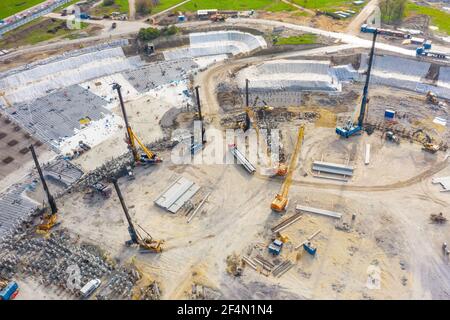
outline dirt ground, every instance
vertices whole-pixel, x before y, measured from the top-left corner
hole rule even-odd
[[[449,224],[437,225],[431,223],[430,214],[442,212],[449,218],[450,194],[441,192],[441,188],[431,183],[432,178],[450,176],[450,166],[445,152],[425,153],[419,144],[402,139],[399,145],[386,141],[377,129],[372,135],[365,134],[345,140],[335,134],[335,125],[353,113],[361,88],[358,84],[338,96],[312,94],[300,108],[335,115],[330,121],[298,120],[280,123],[286,155],[292,154],[298,125],[306,125],[305,137],[289,196],[289,207],[283,215],[274,213],[269,205],[282,186],[283,178],[270,178],[257,173],[250,175],[238,164],[199,164],[179,165],[172,163],[170,151],[161,152],[164,163],[149,167],[136,167],[134,180],[120,179],[119,184],[133,219],[156,239],[165,240],[162,254],[143,254],[136,248],[123,245],[129,238],[126,220],[115,192],[109,199],[89,196],[82,192],[73,192],[58,199],[60,225],[85,241],[99,246],[121,265],[136,261],[150,278],[159,281],[163,299],[190,299],[193,283],[206,286],[220,293],[220,298],[245,299],[449,299],[450,261],[442,255],[441,244],[450,240]],[[400,124],[412,129],[440,113],[426,104],[421,96],[397,90],[374,86],[371,90],[369,121],[380,121],[387,105],[396,104],[400,114],[410,115],[399,119]],[[167,99],[174,91],[127,102],[130,120],[137,133],[147,143],[162,137],[166,132],[159,126],[162,115],[180,102],[176,99]],[[173,215],[153,203],[165,189],[181,175],[201,186],[200,195],[211,193],[204,205],[189,224],[183,211]],[[227,71],[243,63],[239,61],[212,67],[196,76],[194,83],[201,85],[201,99],[208,128],[220,125],[220,119],[227,114],[217,101],[216,86],[231,74]],[[287,239],[280,256],[272,257],[266,250],[273,237],[270,229],[294,213],[297,203],[343,213],[343,221],[304,212],[301,219],[281,232]],[[235,277],[227,272],[229,255],[249,256],[259,254],[273,263],[290,260],[294,266],[279,278],[267,276],[245,265],[242,275]],[[115,135],[74,161],[86,170],[91,170],[126,150],[123,129]],[[314,177],[311,169],[314,159],[354,166],[354,176],[346,182]],[[28,279],[23,286],[23,298],[66,298],[55,291],[46,292],[32,279]],[[294,247],[318,230],[321,232],[312,240],[318,251],[314,257]],[[438,139],[449,141],[447,130],[429,128]],[[368,165],[363,164],[366,144],[371,144],[371,159]],[[203,152],[213,155],[212,144],[208,142]],[[245,61],[251,64],[263,58],[251,57]],[[342,222],[349,224],[348,230],[342,230]],[[194,201],[197,205],[202,198],[197,195]],[[178,117],[191,122],[192,117]],[[380,286],[374,286],[379,276]]]
[[[423,178],[412,185],[390,185],[395,182],[408,180],[431,168],[443,158],[442,154],[426,156],[417,145],[388,146],[376,134],[351,141],[355,146],[355,178],[346,183],[333,182],[302,175],[310,170],[310,160],[347,142],[336,137],[332,129],[313,130],[313,125],[308,125],[305,141],[290,193],[290,205],[284,217],[293,214],[296,203],[342,212],[344,221],[350,221],[352,213],[357,215],[350,232],[335,229],[335,222],[330,218],[305,213],[302,219],[282,232],[290,238],[279,260],[295,257],[297,252],[293,247],[317,230],[322,232],[313,240],[319,251],[315,258],[304,253],[293,268],[280,278],[267,277],[247,267],[240,278],[233,278],[226,273],[226,258],[232,254],[245,255],[262,243],[261,252],[271,259],[265,250],[270,240],[270,228],[284,219],[270,210],[270,202],[280,187],[281,180],[249,175],[239,165],[174,165],[168,162],[149,168],[138,168],[135,181],[120,180],[121,190],[136,222],[151,233],[154,238],[165,240],[164,251],[161,255],[140,254],[137,249],[124,247],[124,242],[129,238],[125,219],[115,193],[110,199],[93,201],[78,192],[60,200],[61,224],[90,243],[98,244],[124,263],[135,257],[161,285],[164,299],[186,298],[193,282],[199,282],[221,292],[223,298],[295,298],[356,299],[449,298],[444,282],[450,279],[449,263],[442,258],[440,245],[450,236],[448,225],[430,225],[429,214],[445,211],[449,204],[447,194],[439,192],[439,187],[431,184],[431,176],[444,176],[450,172],[448,165],[440,172]],[[180,175],[192,180],[212,193],[198,215],[188,225],[186,215],[170,214],[152,203],[165,188]],[[367,289],[366,284],[372,265],[381,269],[381,289]],[[364,166],[362,157],[365,143],[371,143],[373,162],[368,166]],[[170,154],[161,154],[166,159],[170,159]],[[387,186],[379,190],[371,186]]]

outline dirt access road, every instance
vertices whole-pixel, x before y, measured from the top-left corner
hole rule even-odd
[[[351,22],[348,26],[347,29],[347,33],[354,35],[358,35],[359,34],[361,25],[370,17],[377,8],[378,6],[378,0],[371,0]]]

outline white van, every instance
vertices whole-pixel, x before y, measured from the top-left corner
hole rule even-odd
[[[80,291],[83,297],[86,298],[87,298],[100,286],[101,282],[99,279],[93,279],[83,286]]]

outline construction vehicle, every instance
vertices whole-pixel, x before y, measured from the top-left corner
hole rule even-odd
[[[428,103],[432,104],[437,105],[439,102],[437,98],[436,94],[431,91],[428,91],[426,95],[426,99],[427,103]]]
[[[364,122],[365,118],[366,110],[369,98],[368,97],[368,93],[370,78],[373,62],[375,47],[376,40],[378,32],[377,33],[376,28],[373,34],[373,38],[372,45],[369,57],[368,68],[367,70],[365,83],[363,91],[363,95],[361,100],[359,116],[358,117],[356,127],[354,124],[354,119],[349,119],[347,123],[344,127],[336,127],[336,133],[341,136],[347,138],[356,134],[359,134],[363,129]]]
[[[315,246],[314,248],[309,240],[308,242],[304,243],[303,242],[303,247],[305,251],[309,253],[311,255],[315,256],[317,249]]]
[[[154,153],[147,148],[141,141],[133,131],[129,123],[126,112],[121,91],[121,86],[117,83],[113,83],[113,89],[117,91],[119,98],[120,103],[122,112],[126,126],[127,130],[127,141],[128,145],[132,152],[135,163],[140,164],[154,164],[162,162],[162,159],[160,158]],[[136,142],[140,146],[144,153],[139,154],[136,146]]]
[[[378,34],[383,35],[391,36],[405,39],[409,39],[413,36],[411,35],[401,31],[386,29],[372,27],[366,24],[362,24],[360,30],[364,33],[373,33],[377,32]]]
[[[217,13],[213,15],[210,18],[211,21],[214,22],[224,22],[225,20],[225,16],[221,14],[217,14]]]
[[[128,209],[125,203],[117,182],[117,180],[113,181],[114,186],[127,220],[128,224],[128,231],[130,235],[130,240],[126,242],[126,246],[130,246],[137,243],[141,249],[155,253],[162,253],[162,245],[163,241],[159,240],[154,240],[150,234],[138,225],[141,232],[145,233],[146,237],[142,236],[140,232],[136,228],[129,214]]]
[[[36,153],[32,144],[29,148],[30,150],[37,170],[45,192],[47,197],[50,208],[50,213],[44,213],[43,217],[43,221],[37,228],[37,233],[46,233],[56,225],[57,218],[57,214],[58,210],[54,199],[50,192],[44,177],[42,170],[38,161]]]
[[[91,189],[95,192],[101,194],[104,198],[108,198],[110,197],[112,193],[112,189],[111,187],[100,182],[94,183],[96,184],[91,185]]]
[[[447,222],[447,218],[445,216],[444,217],[442,212],[438,213],[440,214],[432,214],[430,215],[430,219],[432,222],[441,224]]]
[[[297,160],[299,155],[304,136],[304,126],[300,126],[296,143],[293,153],[292,153],[286,177],[281,188],[281,191],[275,197],[271,204],[271,209],[277,212],[282,212],[286,209],[288,202],[288,195],[289,189],[292,183],[293,173],[295,169],[297,164]]]
[[[257,143],[264,142],[261,147],[264,148],[266,158],[268,161],[269,171],[270,171],[269,175],[274,176],[285,176],[287,172],[287,166],[283,163],[279,163],[275,165],[272,164],[272,160],[266,140],[261,138],[259,127],[256,120],[256,116],[253,110],[259,98],[258,95],[255,99],[253,103],[252,108],[249,107],[249,91],[248,89],[249,81],[250,80],[246,79],[246,109],[245,107],[246,114],[245,121],[242,126],[244,132],[250,128],[251,123],[257,135]],[[266,104],[263,100],[264,106],[264,110],[273,110]]]
[[[433,154],[440,150],[440,148],[439,146],[432,143],[424,143],[422,149],[423,150],[425,151]]]
[[[398,144],[400,143],[400,139],[399,138],[394,132],[389,130],[384,133],[386,141],[387,140]]]
[[[16,297],[19,292],[19,287],[17,283],[13,281],[10,282],[3,280],[0,279],[0,301],[5,300],[12,300]]]
[[[196,141],[195,137],[193,134],[191,141],[191,146],[190,151],[192,155],[196,154],[198,151],[202,150],[206,142],[205,135],[205,129],[203,125],[203,116],[202,116],[200,99],[199,90],[199,86],[196,86],[195,89],[196,93],[196,97],[198,112],[198,117],[200,121],[201,127],[201,141]]]
[[[421,47],[416,48],[416,56],[429,57],[444,60],[450,59],[450,55],[442,52],[440,52],[428,50],[423,46]]]
[[[275,255],[279,255],[281,252],[283,246],[283,242],[281,240],[277,239],[276,239],[268,246],[268,250],[270,254]]]
[[[423,131],[423,129],[417,129],[412,135],[412,137],[417,139],[421,144],[422,142],[422,150],[433,154],[440,150],[440,146],[433,143],[432,144],[432,139],[428,134]],[[422,134],[422,137],[417,135]]]

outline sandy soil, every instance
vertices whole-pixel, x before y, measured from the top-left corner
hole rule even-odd
[[[292,214],[297,203],[338,211],[344,213],[344,221],[350,222],[352,213],[356,213],[356,220],[350,233],[335,229],[335,222],[330,218],[307,214],[298,222],[283,231],[290,239],[283,252],[281,259],[292,258],[298,254],[292,247],[320,228],[321,233],[313,240],[319,251],[315,259],[304,253],[290,271],[280,278],[266,277],[246,267],[242,278],[231,278],[226,272],[226,257],[234,253],[245,255],[259,244],[264,244],[261,252],[269,258],[264,247],[271,241],[268,229],[283,219],[269,209],[270,202],[280,186],[280,181],[249,176],[241,167],[234,165],[175,166],[168,162],[151,168],[139,168],[135,182],[121,181],[122,191],[135,220],[156,238],[165,240],[165,251],[160,255],[142,255],[135,249],[125,247],[123,243],[128,237],[124,217],[115,194],[108,200],[91,201],[83,199],[83,194],[76,194],[62,200],[61,219],[64,226],[89,241],[99,244],[124,263],[135,256],[162,285],[163,298],[186,298],[191,284],[199,281],[221,292],[225,298],[299,298],[352,299],[448,298],[448,292],[443,281],[449,281],[450,271],[441,254],[440,245],[450,234],[448,226],[437,226],[429,224],[429,214],[445,210],[449,204],[448,195],[439,192],[439,187],[430,184],[431,176],[406,188],[396,187],[381,191],[344,190],[343,183],[332,183],[313,178],[302,176],[310,158],[321,151],[311,150],[320,140],[324,150],[330,148],[337,138],[327,130],[317,130],[313,136],[308,130],[300,160],[301,167],[296,172],[294,178],[298,182],[291,187],[288,215]],[[360,156],[354,159],[357,164],[354,181],[347,182],[348,187],[364,182],[366,186],[388,184],[392,181],[410,178],[433,166],[433,161],[425,157],[417,164],[413,157],[420,157],[420,149],[410,146],[403,148],[397,146],[396,157],[380,156],[384,143],[374,136],[368,138],[375,148],[373,167],[365,167]],[[180,174],[213,192],[200,212],[189,225],[184,215],[168,213],[152,204],[158,195]],[[381,289],[367,289],[368,272],[375,266],[381,270]],[[395,178],[384,173],[386,167],[396,174],[402,167],[402,175]],[[361,141],[355,146],[355,154],[362,155]],[[171,157],[167,154],[162,154],[167,160]]]

